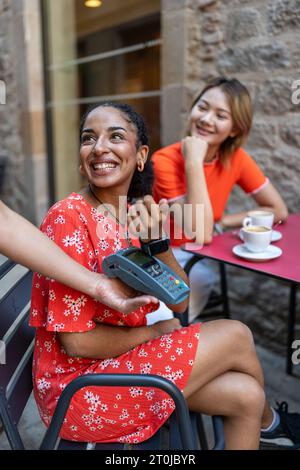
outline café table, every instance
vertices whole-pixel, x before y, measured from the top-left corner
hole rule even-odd
[[[275,228],[282,234],[282,238],[274,244],[282,249],[282,255],[278,258],[267,261],[259,262],[250,261],[236,256],[232,251],[233,247],[242,242],[238,236],[239,231],[235,230],[215,235],[211,244],[202,246],[202,247],[193,243],[188,243],[182,245],[182,249],[200,258],[208,258],[223,263],[264,275],[278,280],[287,282],[290,286],[290,291],[288,311],[288,324],[287,345],[286,368],[287,374],[291,375],[293,371],[292,355],[293,351],[292,344],[295,338],[296,306],[296,295],[297,287],[300,282],[300,244],[299,240],[300,228],[300,214],[291,214],[286,223]],[[270,300],[272,298],[270,292]]]

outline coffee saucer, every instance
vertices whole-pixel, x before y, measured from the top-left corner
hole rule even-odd
[[[272,230],[271,242],[275,242],[280,240],[282,237],[282,233],[278,231],[274,230]],[[239,233],[239,237],[242,241],[241,230],[237,233]]]
[[[234,254],[242,258],[247,259],[253,261],[265,261],[277,258],[277,257],[281,256],[282,252],[282,250],[278,247],[273,245],[269,245],[269,246],[264,252],[256,253],[249,251],[244,244],[240,244],[235,246],[234,246],[232,250]]]

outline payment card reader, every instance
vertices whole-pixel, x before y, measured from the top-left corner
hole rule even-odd
[[[189,288],[187,284],[163,262],[156,258],[150,255],[145,253],[138,248],[134,247],[130,247],[121,250],[105,258],[102,263],[102,270],[107,276],[112,278],[116,277],[122,280],[126,284],[138,291],[155,296],[160,300],[167,304],[177,304],[183,301],[189,294]]]

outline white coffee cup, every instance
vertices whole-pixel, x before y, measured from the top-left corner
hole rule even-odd
[[[271,242],[272,233],[272,229],[268,227],[262,226],[253,225],[249,225],[242,228],[240,232],[242,240],[244,241],[244,244],[249,251],[257,253],[263,252],[267,249]]]
[[[245,217],[243,221],[243,225],[244,227],[250,225],[261,226],[271,228],[273,224],[274,220],[274,213],[269,211],[258,210],[248,211],[247,217]]]

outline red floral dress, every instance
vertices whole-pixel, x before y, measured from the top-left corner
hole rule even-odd
[[[34,394],[40,414],[45,424],[49,425],[58,400],[62,391],[70,381],[79,376],[92,373],[123,373],[156,374],[171,380],[183,391],[191,371],[197,347],[199,335],[199,324],[192,325],[143,344],[115,358],[94,360],[90,359],[69,357],[60,343],[57,332],[85,332],[93,329],[99,323],[132,327],[146,325],[146,314],[157,309],[156,305],[150,304],[126,315],[114,310],[87,296],[56,281],[35,273],[33,281],[30,325],[36,327],[36,335],[33,368]],[[172,413],[174,404],[167,394],[157,389],[137,387],[87,387],[77,392],[73,398],[60,434],[63,438],[76,441],[137,443],[150,438]],[[91,270],[101,272],[102,259],[112,253],[127,246],[126,240],[122,239],[120,232],[122,227],[113,228],[112,219],[99,213],[78,194],[72,193],[69,197],[53,206],[48,213],[41,227],[43,232],[73,258]]]

